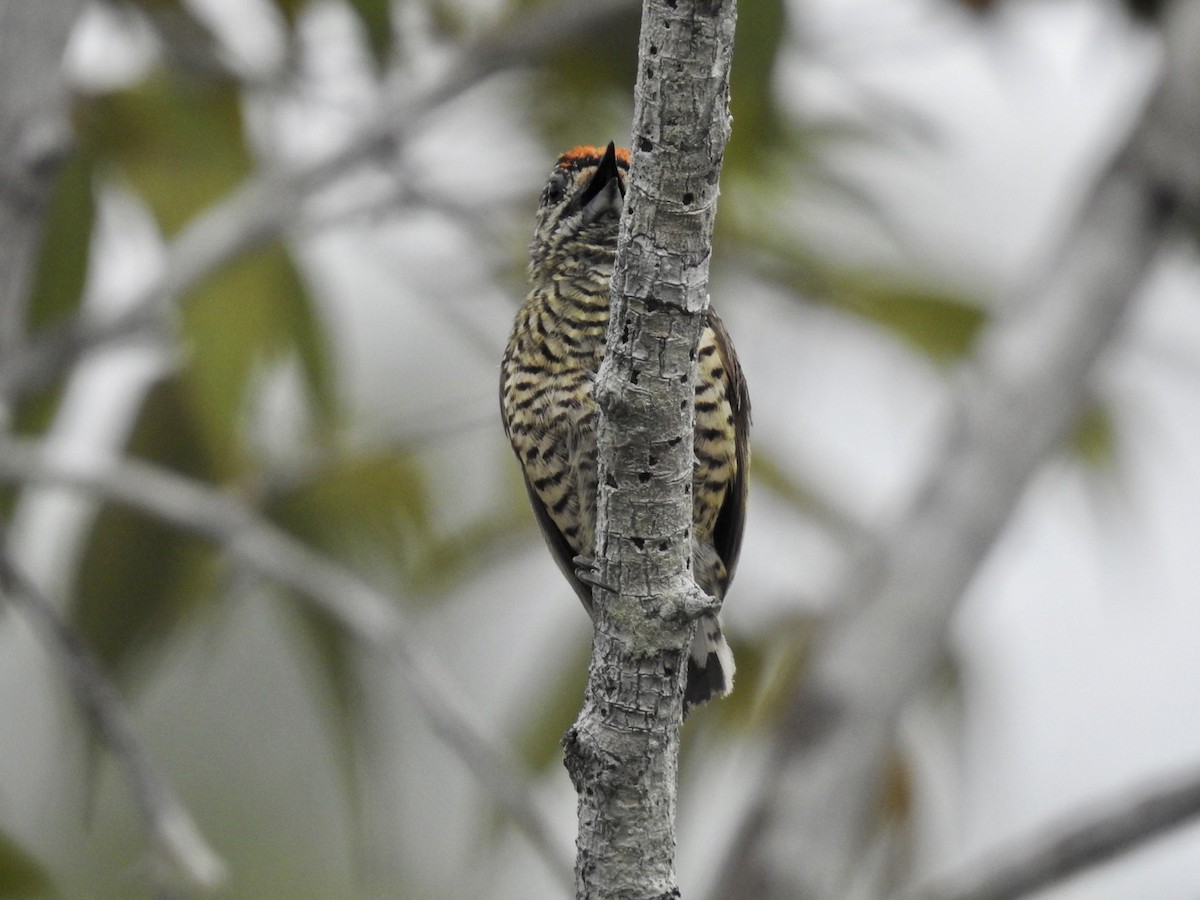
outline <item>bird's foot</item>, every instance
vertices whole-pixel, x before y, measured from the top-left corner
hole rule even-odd
[[[598,573],[598,563],[594,557],[582,555],[574,556],[572,561],[575,567],[575,576],[584,583],[612,593],[617,593],[617,588],[601,579]]]

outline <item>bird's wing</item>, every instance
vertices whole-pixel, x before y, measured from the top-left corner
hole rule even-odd
[[[736,471],[727,491],[713,533],[714,547],[726,567],[725,589],[733,579],[741,548],[747,502],[750,456],[749,433],[751,421],[750,403],[746,381],[731,340],[722,320],[710,306],[708,313],[708,323],[715,335],[718,351],[727,381],[726,390],[734,419]]]

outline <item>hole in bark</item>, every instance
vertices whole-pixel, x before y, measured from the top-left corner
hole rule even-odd
[[[631,539],[631,541],[635,548],[640,551],[644,549],[645,540],[641,538],[635,537]]]
[[[639,149],[643,152],[651,152],[653,149],[653,143],[648,138],[642,137],[639,142]],[[652,71],[648,66],[648,72]]]
[[[670,542],[667,540],[663,540],[658,546],[659,551],[666,552],[670,547]]]
[[[637,385],[639,381],[639,372],[636,370],[632,370],[630,377],[630,383],[633,385]]]
[[[681,442],[682,438],[677,436],[672,438],[668,441],[668,446],[673,447],[677,446]]]
[[[661,304],[654,296],[648,296],[645,300],[645,307],[648,312],[654,312],[661,308]]]
[[[677,0],[666,0],[667,6],[672,9],[677,8]]]
[[[615,488],[618,486],[616,480],[611,472],[606,474],[606,485],[611,488]]]
[[[658,51],[658,47],[653,44],[649,46],[649,55],[653,56],[657,55]]]
[[[682,199],[683,204],[690,205],[694,200],[694,195],[690,192],[684,192]]]
[[[681,410],[686,409],[687,405],[687,400],[684,400],[680,402],[680,407],[679,407]]]
[[[648,455],[648,466],[653,467],[657,465],[659,461],[657,457],[653,455]]]
[[[646,483],[650,481],[652,477],[651,473],[647,471],[638,473],[638,479],[640,483]]]

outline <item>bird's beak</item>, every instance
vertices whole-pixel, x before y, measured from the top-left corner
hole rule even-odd
[[[581,204],[584,222],[591,223],[607,212],[612,211],[619,216],[623,207],[624,187],[621,182],[616,157],[615,143],[610,141],[603,157],[581,197]]]

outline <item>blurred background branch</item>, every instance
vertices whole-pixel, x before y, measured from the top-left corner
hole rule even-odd
[[[1157,779],[1153,787],[1127,791],[1101,808],[1078,813],[1057,827],[1044,829],[1018,846],[996,852],[960,872],[899,894],[900,900],[1013,900],[1050,887],[1091,867],[1105,864],[1200,816],[1200,773],[1193,769],[1175,777]]]

